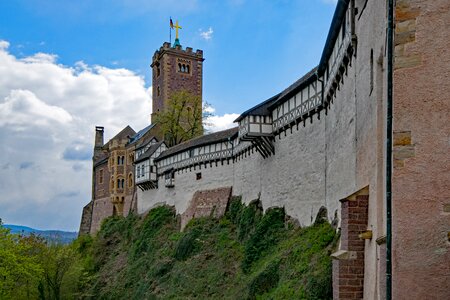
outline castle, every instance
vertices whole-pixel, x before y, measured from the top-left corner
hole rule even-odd
[[[450,85],[444,83],[450,75],[449,29],[450,5],[449,1],[400,0],[394,1],[339,0],[320,61],[317,66],[284,90],[242,113],[236,121],[238,127],[198,137],[168,148],[157,125],[153,124],[136,133],[128,126],[107,143],[103,144],[103,128],[97,126],[94,153],[92,201],[84,208],[80,233],[95,233],[99,228],[101,220],[110,215],[126,215],[131,209],[141,214],[158,205],[165,204],[173,205],[181,216],[183,227],[191,217],[223,213],[231,195],[241,196],[246,203],[258,198],[265,209],[274,206],[282,207],[303,226],[311,225],[319,210],[326,209],[330,221],[334,219],[340,229],[339,249],[333,255],[333,290],[335,299],[448,299],[450,295],[450,170],[449,145]],[[171,94],[182,88],[201,97],[203,53],[165,43],[153,56],[153,116],[164,109]]]

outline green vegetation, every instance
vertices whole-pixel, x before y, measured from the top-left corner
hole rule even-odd
[[[212,116],[210,103],[209,105],[206,101],[203,107],[201,98],[185,90],[173,93],[170,97],[164,111],[159,112],[156,116],[156,122],[160,125],[161,130],[164,134],[165,140],[169,147],[173,146],[182,142],[202,135],[204,131],[203,126],[210,125],[207,119]]]
[[[78,288],[77,282],[81,276],[81,267],[77,263],[85,260],[78,256],[73,244],[71,245],[51,244],[42,237],[33,234],[25,236],[26,235],[11,234],[9,229],[2,227],[0,219],[0,299],[59,299],[74,298],[77,292]]]
[[[276,299],[331,299],[331,260],[329,256],[334,247],[336,236],[334,229],[326,222],[319,222],[308,228],[288,228],[284,209],[272,208],[263,213],[260,203],[256,201],[247,206],[243,205],[238,197],[231,201],[225,216],[220,219],[204,218],[191,220],[183,232],[179,232],[179,220],[171,207],[159,207],[152,210],[144,217],[130,215],[125,218],[116,217],[108,218],[95,238],[82,236],[64,250],[72,252],[70,261],[65,251],[59,251],[55,260],[62,259],[65,272],[55,282],[60,283],[60,298],[65,299]],[[48,289],[53,283],[38,280],[33,283],[36,289],[30,298],[57,299],[55,292]],[[30,277],[43,278],[45,272],[55,274],[54,269],[41,267]],[[47,288],[38,288],[41,281]]]

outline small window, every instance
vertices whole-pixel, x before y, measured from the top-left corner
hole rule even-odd
[[[159,65],[156,69],[156,73],[158,78],[160,75],[160,71],[161,73]]]
[[[373,62],[374,64],[373,59],[373,49],[371,49],[370,58],[370,94],[371,94],[373,89],[374,83],[374,71]]]
[[[160,88],[158,85],[157,90],[157,96],[160,96]]]
[[[99,172],[99,183],[102,184],[103,182],[103,169],[100,169]]]
[[[133,177],[131,172],[128,177],[128,186],[130,189],[133,185]]]
[[[123,189],[125,185],[125,179],[121,179],[121,188]]]
[[[200,180],[202,177],[202,173],[200,172],[201,173],[196,173],[196,180]]]

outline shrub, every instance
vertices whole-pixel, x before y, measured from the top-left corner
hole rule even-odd
[[[283,208],[274,208],[268,210],[261,220],[261,221],[257,223],[254,232],[250,236],[248,240],[245,244],[244,259],[242,264],[242,268],[245,274],[249,271],[253,263],[261,258],[265,251],[266,252],[278,242],[281,233],[285,231],[284,225],[285,213]]]
[[[260,295],[268,292],[275,287],[276,287],[280,279],[279,272],[280,261],[276,261],[270,263],[265,269],[253,278],[249,285],[249,299],[255,299],[256,295]]]

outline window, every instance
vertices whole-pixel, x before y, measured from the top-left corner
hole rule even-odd
[[[369,96],[372,92],[374,83],[374,75],[373,58],[373,49],[371,49],[370,58],[370,91]]]
[[[202,177],[202,173],[200,172],[201,173],[196,173],[196,180],[200,180]]]
[[[128,186],[130,189],[133,185],[133,177],[132,175],[134,174],[130,173],[129,172],[128,181]]]
[[[100,169],[99,172],[99,183],[102,184],[103,182],[103,169]]]
[[[156,74],[158,78],[160,75],[160,71],[161,73],[159,65],[156,69]]]
[[[190,74],[190,63],[189,61],[181,60],[184,62],[179,62],[178,65],[178,71],[179,73]]]
[[[160,96],[161,92],[160,94],[160,88],[158,85],[157,90],[157,96]]]
[[[121,179],[121,188],[123,189],[125,185],[125,179]]]
[[[172,170],[171,172],[167,172],[165,175],[165,186],[169,188],[175,187],[174,186],[175,174]]]

